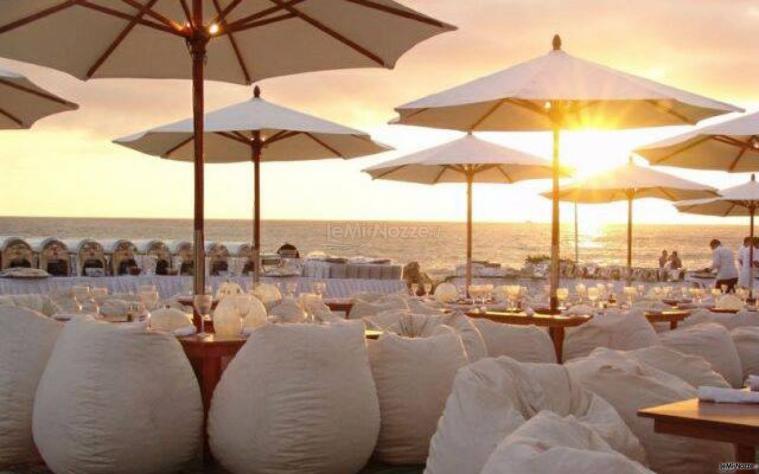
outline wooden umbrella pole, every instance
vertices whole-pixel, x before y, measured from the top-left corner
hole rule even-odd
[[[202,0],[193,0],[193,31],[188,40],[192,61],[193,105],[194,145],[194,231],[193,235],[194,249],[194,271],[193,286],[194,294],[205,294],[205,288],[204,190],[204,70],[206,55],[206,47],[209,37],[203,29],[203,19]]]
[[[555,123],[553,131],[553,150],[552,173],[552,218],[551,241],[550,295],[550,312],[555,314],[559,312],[558,306],[557,291],[559,284],[560,259],[559,238],[559,220],[560,216],[559,207],[559,202],[560,148],[560,131],[559,124]]]
[[[254,131],[252,145],[252,159],[254,166],[254,211],[252,255],[253,265],[253,280],[254,286],[260,281],[260,250],[261,246],[260,227],[260,163],[262,148],[262,144],[260,131]]]
[[[753,300],[753,280],[754,274],[753,269],[754,261],[753,263],[754,247],[754,218],[756,206],[752,203],[749,207],[750,223],[750,236],[749,259],[749,279],[748,286],[749,294],[748,296],[750,300]]]
[[[627,277],[628,285],[630,285],[632,278],[632,229],[633,207],[633,192],[629,190],[628,195],[628,211],[627,234]]]
[[[574,203],[574,226],[575,248],[575,264],[579,264],[579,234],[578,230],[579,226],[578,222],[579,218],[578,213],[578,204],[576,200]]]
[[[472,281],[472,197],[473,173],[471,170],[467,170],[467,238],[466,261],[466,294],[468,298],[470,296],[469,291]]]

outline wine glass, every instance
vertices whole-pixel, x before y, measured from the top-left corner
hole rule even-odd
[[[252,297],[251,295],[243,294],[233,296],[234,300],[234,307],[237,314],[240,320],[240,332],[242,332],[245,326],[244,322],[250,308],[250,304]]]
[[[205,331],[205,324],[206,318],[210,318],[210,314],[212,306],[213,300],[212,295],[208,294],[201,295],[194,295],[193,300],[193,304],[200,317],[201,324],[200,331],[197,335],[201,337],[205,337],[208,335]]]
[[[508,304],[508,310],[513,312],[516,308],[516,302],[518,298],[522,288],[518,285],[506,285],[506,289]]]
[[[295,280],[288,280],[286,284],[287,295],[290,297],[295,297],[295,295],[297,291],[298,286],[298,282]]]
[[[152,291],[146,291],[140,292],[138,296],[140,300],[145,306],[148,311],[155,308],[160,298],[159,292],[154,290]]]
[[[578,297],[579,303],[583,302],[587,294],[587,289],[585,285],[581,283],[575,286],[575,290]]]
[[[628,304],[631,308],[633,304],[634,297],[637,296],[637,291],[636,287],[630,286],[626,286],[623,288],[623,292],[626,296],[628,300]]]
[[[410,293],[412,297],[418,296],[417,295],[418,290],[419,286],[418,283],[411,283],[410,288]]]
[[[723,294],[726,294],[728,289],[728,285],[724,284],[721,284],[720,288],[721,288]]]
[[[559,302],[559,307],[563,307],[564,303],[567,299],[569,295],[569,289],[565,287],[561,287],[556,289],[556,296]]]
[[[432,291],[432,284],[430,283],[425,283],[424,286],[424,290],[425,296],[429,297],[431,295]]]
[[[596,302],[599,298],[600,297],[600,293],[598,287],[591,287],[587,289],[587,294],[588,298],[591,302],[591,307],[595,307],[596,306]]]

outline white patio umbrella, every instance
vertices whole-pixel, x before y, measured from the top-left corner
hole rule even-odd
[[[454,183],[467,183],[467,237],[466,260],[466,288],[468,293],[472,278],[472,186],[474,182],[483,183],[512,183],[523,180],[551,178],[552,172],[551,163],[541,158],[519,151],[500,146],[477,138],[470,133],[462,138],[396,159],[370,167],[364,170],[375,179],[384,179],[425,184]]]
[[[753,241],[754,234],[754,219],[756,211],[759,206],[759,184],[752,173],[750,182],[718,191],[719,196],[714,198],[686,201],[675,203],[676,208],[681,212],[695,214],[725,217],[732,216],[750,216],[750,236]],[[753,296],[753,244],[749,248],[749,288],[750,296]]]
[[[635,152],[648,159],[651,164],[679,167],[734,172],[748,172],[759,171],[759,111],[723,122],[703,127],[641,147]]]
[[[549,130],[553,132],[553,162],[555,167],[551,242],[551,309],[554,313],[559,305],[555,295],[559,280],[559,180],[560,131],[566,129],[592,128],[611,129],[693,124],[708,117],[741,110],[737,107],[683,91],[572,56],[561,50],[561,41],[557,34],[553,40],[553,50],[546,55],[496,73],[398,107],[399,117],[394,123],[471,131],[532,131]]]
[[[251,160],[254,164],[254,206],[253,243],[254,281],[258,282],[260,266],[260,161],[287,161],[338,158],[348,159],[378,153],[392,148],[375,142],[366,133],[277,105],[260,98],[260,88],[256,85],[253,99],[205,114],[205,161],[211,163],[228,163]],[[194,136],[193,119],[186,119],[115,140],[115,143],[149,154],[172,160],[192,161],[194,157],[192,143]]]
[[[95,78],[152,78],[193,79],[194,159],[194,232],[195,266],[194,291],[200,294],[204,289],[203,123],[204,105],[204,78],[246,84],[266,78],[319,70],[365,67],[392,68],[400,56],[416,44],[435,35],[455,28],[389,0],[174,0],[3,0],[0,10],[0,56],[34,63],[62,70],[84,80]]]
[[[628,205],[627,238],[627,257],[626,261],[628,280],[631,278],[632,254],[633,200],[647,198],[653,198],[677,201],[716,197],[717,193],[715,188],[667,174],[650,168],[637,165],[631,159],[627,164],[605,171],[564,187],[559,192],[559,200],[587,204],[607,203],[626,200]],[[553,197],[553,191],[548,191],[540,194],[549,199]]]
[[[41,88],[22,75],[5,69],[0,69],[0,129],[28,129],[38,120],[47,116],[58,113],[77,109],[78,105],[63,99]]]

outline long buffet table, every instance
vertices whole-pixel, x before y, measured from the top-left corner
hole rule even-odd
[[[0,294],[44,294],[63,291],[77,285],[88,285],[108,288],[110,293],[135,293],[140,285],[154,284],[163,299],[177,294],[189,292],[192,284],[192,278],[188,276],[119,276],[117,277],[54,277],[30,280],[0,278]],[[347,298],[356,293],[363,292],[392,293],[405,290],[405,282],[401,280],[355,279],[327,279],[303,277],[262,277],[261,282],[276,284],[280,282],[284,286],[288,281],[297,282],[297,292],[311,292],[313,282],[322,281],[326,283],[326,298]],[[216,289],[220,283],[227,281],[237,282],[247,291],[251,285],[251,277],[212,277],[207,279],[207,284]]]

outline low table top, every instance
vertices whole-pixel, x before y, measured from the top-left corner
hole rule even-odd
[[[485,312],[477,311],[468,311],[467,316],[474,318],[479,318],[488,319],[497,322],[509,324],[524,325],[532,325],[546,327],[574,327],[583,324],[592,319],[592,315],[553,315],[536,313],[528,316],[525,312],[518,313],[490,311]]]
[[[704,428],[715,429],[749,431],[757,438],[759,438],[759,404],[720,403],[708,402],[701,402],[696,398],[638,410],[638,416],[662,421],[688,423]]]
[[[654,311],[649,311],[645,312],[646,318],[651,322],[662,322],[681,321],[691,315],[690,311],[684,310],[665,310],[660,312]]]

